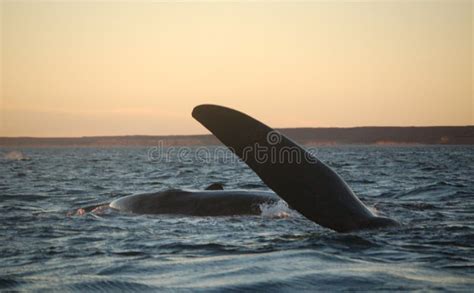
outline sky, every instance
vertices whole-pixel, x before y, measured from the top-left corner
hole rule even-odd
[[[189,3],[138,1],[134,2],[98,1],[0,1],[0,50],[0,136],[64,137],[106,135],[156,135],[209,133],[190,116],[194,106],[205,103],[219,104],[243,111],[273,127],[426,126],[439,125],[474,125],[473,78],[473,1],[359,1],[279,2]]]

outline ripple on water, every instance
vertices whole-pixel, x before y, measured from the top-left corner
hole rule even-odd
[[[2,259],[0,290],[115,291],[160,291],[164,290],[241,291],[293,291],[298,290],[315,291],[358,290],[362,291],[409,290],[451,290],[470,291],[474,285],[474,235],[474,206],[471,201],[474,189],[472,160],[473,148],[461,146],[431,147],[426,146],[390,148],[353,146],[317,148],[317,156],[347,178],[351,186],[369,206],[373,206],[403,223],[401,228],[339,234],[314,224],[286,207],[272,207],[260,216],[230,217],[187,217],[176,215],[143,216],[126,214],[113,211],[99,215],[89,214],[83,217],[66,217],[67,212],[81,206],[109,201],[123,195],[180,187],[201,189],[214,182],[222,182],[227,189],[268,189],[243,163],[228,164],[218,159],[204,164],[189,162],[150,162],[147,158],[148,148],[98,149],[91,148],[21,149],[22,154],[30,161],[0,159],[0,172],[7,180],[0,180],[0,255]]]

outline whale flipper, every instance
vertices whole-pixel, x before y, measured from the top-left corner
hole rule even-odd
[[[398,223],[393,220],[375,216],[357,197],[339,175],[299,145],[277,131],[241,112],[225,107],[214,105],[201,105],[194,108],[192,116],[207,128],[224,144],[239,157],[261,178],[263,182],[280,196],[293,208],[309,219],[323,226],[339,232],[344,232],[361,229],[382,227]]]

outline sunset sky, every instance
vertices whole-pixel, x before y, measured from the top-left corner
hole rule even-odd
[[[184,134],[207,133],[205,129],[191,117],[192,108],[198,104],[211,103],[232,107],[245,112],[274,127],[325,127],[434,125],[474,125],[473,80],[473,1],[394,1],[360,2],[334,1],[294,3],[165,3],[145,1],[129,2],[70,2],[1,1],[1,47],[0,136],[77,136],[143,134]]]

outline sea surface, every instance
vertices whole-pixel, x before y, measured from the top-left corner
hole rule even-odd
[[[319,158],[333,168],[346,180],[363,202],[378,213],[399,220],[402,227],[341,234],[321,227],[287,208],[283,202],[273,207],[266,207],[260,216],[196,217],[173,215],[133,215],[109,210],[101,213],[88,213],[84,215],[67,215],[80,207],[109,201],[125,195],[157,191],[172,188],[202,189],[214,182],[223,182],[227,189],[268,189],[250,169],[224,152],[216,152],[220,147],[190,148],[181,153],[173,148],[162,149],[159,154],[152,148],[0,148],[0,290],[77,291],[243,291],[278,291],[397,290],[447,290],[473,292],[474,285],[474,146],[413,146],[407,147],[369,146],[318,147],[312,150]]]

